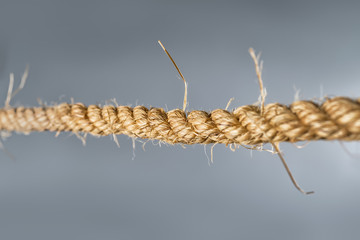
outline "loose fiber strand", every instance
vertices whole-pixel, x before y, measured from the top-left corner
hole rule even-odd
[[[163,44],[162,44],[160,40],[158,40],[159,45],[160,45],[169,58],[172,62],[178,72],[184,83],[185,87],[184,93],[183,108],[184,113],[187,105],[187,96],[188,90],[187,81],[186,81],[184,76],[183,75],[175,62],[168,51],[166,49]]]
[[[249,52],[254,62],[255,66],[256,74],[257,74],[260,91],[261,97],[261,109],[260,114],[262,115],[264,114],[264,110],[266,94],[264,90],[262,76],[262,67],[263,63],[260,59],[261,54],[256,55],[254,49],[250,47]],[[284,167],[294,186],[294,187],[302,193],[306,195],[315,193],[313,192],[315,191],[309,191],[307,192],[302,189],[295,179],[282,154],[279,147],[279,142],[273,143],[275,142],[269,141],[271,143],[280,159]],[[267,132],[263,132],[264,136],[268,137],[266,133]],[[259,60],[261,65],[259,67]]]

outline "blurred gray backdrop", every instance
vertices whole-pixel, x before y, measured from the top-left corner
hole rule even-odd
[[[5,101],[9,72],[14,72],[18,84],[26,64],[30,64],[30,74],[26,87],[13,101],[13,105],[35,106],[38,98],[47,103],[75,100],[87,104],[103,104],[114,97],[119,104],[154,106],[169,109],[182,108],[183,84],[171,63],[157,43],[159,38],[171,53],[189,82],[189,110],[224,108],[231,97],[236,97],[230,108],[256,102],[259,94],[253,63],[248,53],[249,46],[261,51],[264,62],[263,79],[268,92],[267,102],[291,103],[297,90],[301,90],[300,99],[317,99],[325,95],[359,97],[360,5],[358,1],[139,1],[22,0],[0,0],[0,101]],[[210,146],[170,146],[147,143],[144,151],[140,142],[133,152],[131,139],[126,136],[119,136],[120,149],[110,137],[88,137],[86,147],[73,135],[65,132],[56,138],[54,133],[33,133],[27,136],[15,134],[4,142],[5,148],[15,156],[16,161],[12,161],[4,152],[0,151],[0,239],[261,239],[360,239],[360,158],[353,158],[346,152],[359,153],[359,143],[346,143],[345,148],[338,142],[314,142],[299,150],[291,144],[280,145],[298,183],[306,190],[315,190],[315,195],[302,196],[292,185],[278,157],[267,152],[251,152],[243,148],[233,152],[224,146],[216,145],[214,149],[214,163],[210,167],[205,152],[210,156]]]

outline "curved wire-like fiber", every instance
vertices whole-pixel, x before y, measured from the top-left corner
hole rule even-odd
[[[185,112],[179,109],[175,109],[167,112],[160,108],[147,108],[143,106],[137,106],[133,108],[126,106],[116,106],[109,105],[101,107],[94,105],[86,106],[81,103],[72,104],[64,103],[53,106],[28,108],[22,107],[0,109],[0,131],[27,133],[35,131],[46,131],[61,132],[65,131],[77,133],[83,132],[98,136],[102,136],[114,134],[123,134],[137,138],[158,140],[172,144],[208,144],[213,143],[255,145],[265,143],[291,142],[321,140],[340,140],[345,141],[360,140],[360,98],[356,100],[344,97],[328,98],[320,105],[312,101],[297,101],[288,106],[276,103],[266,105],[262,114],[260,107],[253,105],[247,105],[239,107],[232,111],[217,109],[210,112],[196,111]]]

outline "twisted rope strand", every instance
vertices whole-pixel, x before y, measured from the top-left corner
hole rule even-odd
[[[250,105],[241,106],[231,112],[227,111],[232,99],[228,103],[225,109],[217,109],[210,112],[200,111],[186,112],[187,100],[187,82],[173,59],[162,43],[157,41],[171,60],[184,82],[185,86],[183,109],[176,109],[166,112],[161,108],[154,108],[148,109],[143,106],[137,106],[133,108],[126,106],[107,106],[101,107],[94,105],[86,106],[81,103],[72,104],[64,103],[53,106],[27,108],[23,107],[11,108],[10,103],[11,99],[24,87],[28,73],[28,66],[25,70],[18,88],[13,93],[14,74],[10,74],[9,88],[4,108],[0,110],[0,133],[5,131],[10,132],[14,131],[26,134],[35,131],[54,131],[58,133],[65,131],[72,132],[84,142],[86,140],[79,133],[83,132],[85,137],[88,133],[97,136],[112,135],[118,146],[116,134],[125,134],[133,138],[139,138],[157,140],[173,144],[208,144],[213,143],[211,150],[218,143],[239,145],[243,146],[250,145],[250,150],[265,143],[271,143],[283,164],[294,186],[303,194],[310,194],[314,191],[306,192],[300,187],[293,176],[279,148],[279,142],[289,142],[323,140],[341,140],[345,141],[360,140],[360,98],[356,100],[344,97],[328,98],[320,105],[312,101],[296,101],[289,106],[276,103],[265,105],[266,92],[262,80],[262,61],[252,48],[248,50],[253,59],[259,83],[261,100],[260,106]],[[0,140],[0,149],[3,147]]]
[[[104,136],[114,134],[123,134],[137,138],[158,140],[172,144],[208,144],[213,143],[253,145],[268,143],[290,142],[324,140],[338,140],[347,141],[360,140],[360,98],[356,100],[344,97],[327,98],[321,105],[311,101],[297,101],[288,106],[276,103],[266,105],[262,115],[260,107],[252,105],[241,106],[231,112],[222,109],[218,109],[208,112],[195,110],[187,113],[180,109],[176,109],[166,112],[161,108],[147,108],[143,106],[137,106],[133,108],[126,106],[113,106],[109,105],[102,107],[91,105],[87,107],[81,103],[72,104],[64,103],[55,106],[27,108],[23,107],[0,109],[0,131],[4,131],[24,133],[48,131],[59,132],[89,133],[96,136]]]

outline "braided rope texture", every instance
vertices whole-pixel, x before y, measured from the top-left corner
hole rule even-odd
[[[83,132],[98,136],[102,136],[114,134],[123,134],[137,138],[158,140],[172,144],[206,144],[215,143],[253,145],[268,143],[326,140],[342,140],[347,141],[360,140],[360,98],[356,100],[344,97],[326,98],[322,104],[318,104],[312,101],[297,101],[288,106],[277,103],[267,104],[261,114],[260,107],[253,105],[240,106],[231,112],[223,109],[218,109],[208,112],[195,110],[186,113],[182,110],[176,109],[167,112],[160,108],[153,108],[149,109],[143,106],[137,106],[133,108],[126,106],[116,106],[109,105],[101,107],[94,105],[86,106],[81,103],[72,104],[64,103],[53,106],[28,108],[22,107],[0,109],[0,131],[17,132],[26,134],[35,131],[41,132],[46,131],[61,132],[65,131],[77,133]]]

